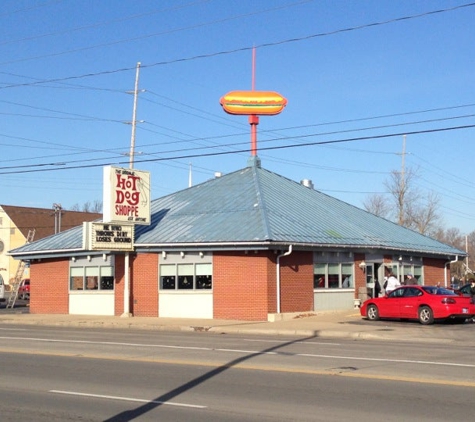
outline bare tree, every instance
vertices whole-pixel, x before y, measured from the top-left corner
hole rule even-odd
[[[100,200],[95,200],[92,205],[91,212],[96,213],[101,213],[103,208],[103,202]]]
[[[472,274],[475,270],[475,231],[473,231],[467,235],[465,239],[466,243],[465,245],[468,255],[468,266],[467,271],[472,272]]]
[[[424,195],[415,186],[415,181],[417,178],[417,172],[410,168],[404,173],[393,170],[390,175],[389,180],[385,181],[384,184],[390,196],[386,202],[384,196],[380,194],[373,195],[366,199],[363,204],[366,210],[375,214],[392,220],[405,227],[407,227],[426,235],[431,235],[436,232],[441,219],[438,211],[440,201],[438,197],[435,193],[430,192]]]
[[[423,234],[433,236],[436,231],[441,218],[438,212],[440,201],[438,195],[433,192],[429,192],[425,198],[421,198],[415,206],[414,203],[409,203],[405,210],[404,216],[405,224],[406,226],[415,230]]]
[[[369,212],[380,217],[387,218],[390,216],[391,207],[388,201],[385,196],[386,195],[380,194],[374,194],[374,195],[367,197],[363,204],[364,208]]]
[[[465,236],[461,233],[459,229],[455,228],[451,228],[446,230],[439,228],[433,233],[433,237],[441,242],[452,246],[462,251],[465,251]],[[457,262],[451,263],[450,267],[451,275],[459,280],[466,275],[466,260],[458,260]]]
[[[385,181],[384,184],[391,196],[394,207],[394,217],[400,226],[408,226],[407,221],[407,210],[409,206],[415,207],[412,203],[416,200],[417,194],[413,185],[413,181],[416,175],[414,171],[408,168],[408,171],[403,174],[395,170],[391,171],[389,180]]]
[[[103,204],[101,200],[95,200],[92,204],[89,200],[81,206],[77,203],[73,205],[70,209],[72,211],[84,212],[93,213],[101,213]]]

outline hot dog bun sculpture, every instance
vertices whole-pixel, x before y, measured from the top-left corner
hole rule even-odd
[[[220,103],[225,111],[230,114],[237,115],[275,115],[281,113],[288,101],[283,96],[276,92],[270,91],[232,91],[220,98]]]

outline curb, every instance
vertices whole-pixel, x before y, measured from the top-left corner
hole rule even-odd
[[[114,322],[92,321],[83,320],[73,321],[49,321],[41,320],[31,321],[12,318],[0,318],[0,326],[4,324],[41,326],[58,327],[79,327],[117,329],[121,329],[128,330],[133,329],[146,331],[169,332],[198,332],[218,334],[227,334],[281,336],[294,336],[333,339],[374,340],[372,341],[407,341],[425,343],[451,344],[457,340],[430,337],[426,338],[407,335],[401,335],[396,332],[391,334],[365,331],[352,331],[325,329],[294,329],[278,328],[272,329],[250,328],[232,328],[228,326],[201,326],[179,325],[147,324],[119,322],[119,323]]]

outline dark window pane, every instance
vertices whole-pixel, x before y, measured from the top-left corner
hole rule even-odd
[[[196,289],[211,289],[212,287],[212,279],[211,275],[199,275],[197,276],[196,277]]]
[[[175,276],[162,276],[161,281],[162,289],[175,289],[176,287],[175,288],[176,285]]]
[[[193,276],[191,275],[188,275],[184,276],[178,276],[178,289],[193,289]]]
[[[114,277],[112,276],[102,276],[101,279],[100,289],[103,290],[113,290],[114,286]]]

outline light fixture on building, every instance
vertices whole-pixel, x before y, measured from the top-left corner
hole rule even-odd
[[[87,257],[87,260],[90,262],[92,258],[91,257],[89,254]]]
[[[162,258],[165,259],[166,259],[167,255],[166,251],[162,251]]]
[[[199,252],[199,255],[202,259],[204,257],[204,253],[203,252]]]
[[[180,252],[181,257],[184,258],[185,256],[185,252],[181,251],[183,252]]]
[[[76,262],[76,257],[73,257],[71,258],[73,262]]]
[[[107,259],[107,254],[104,253],[103,256],[103,261],[105,261],[106,263]]]
[[[363,261],[358,264],[360,265],[358,265],[361,270],[365,270],[366,266],[366,265],[365,261]]]

